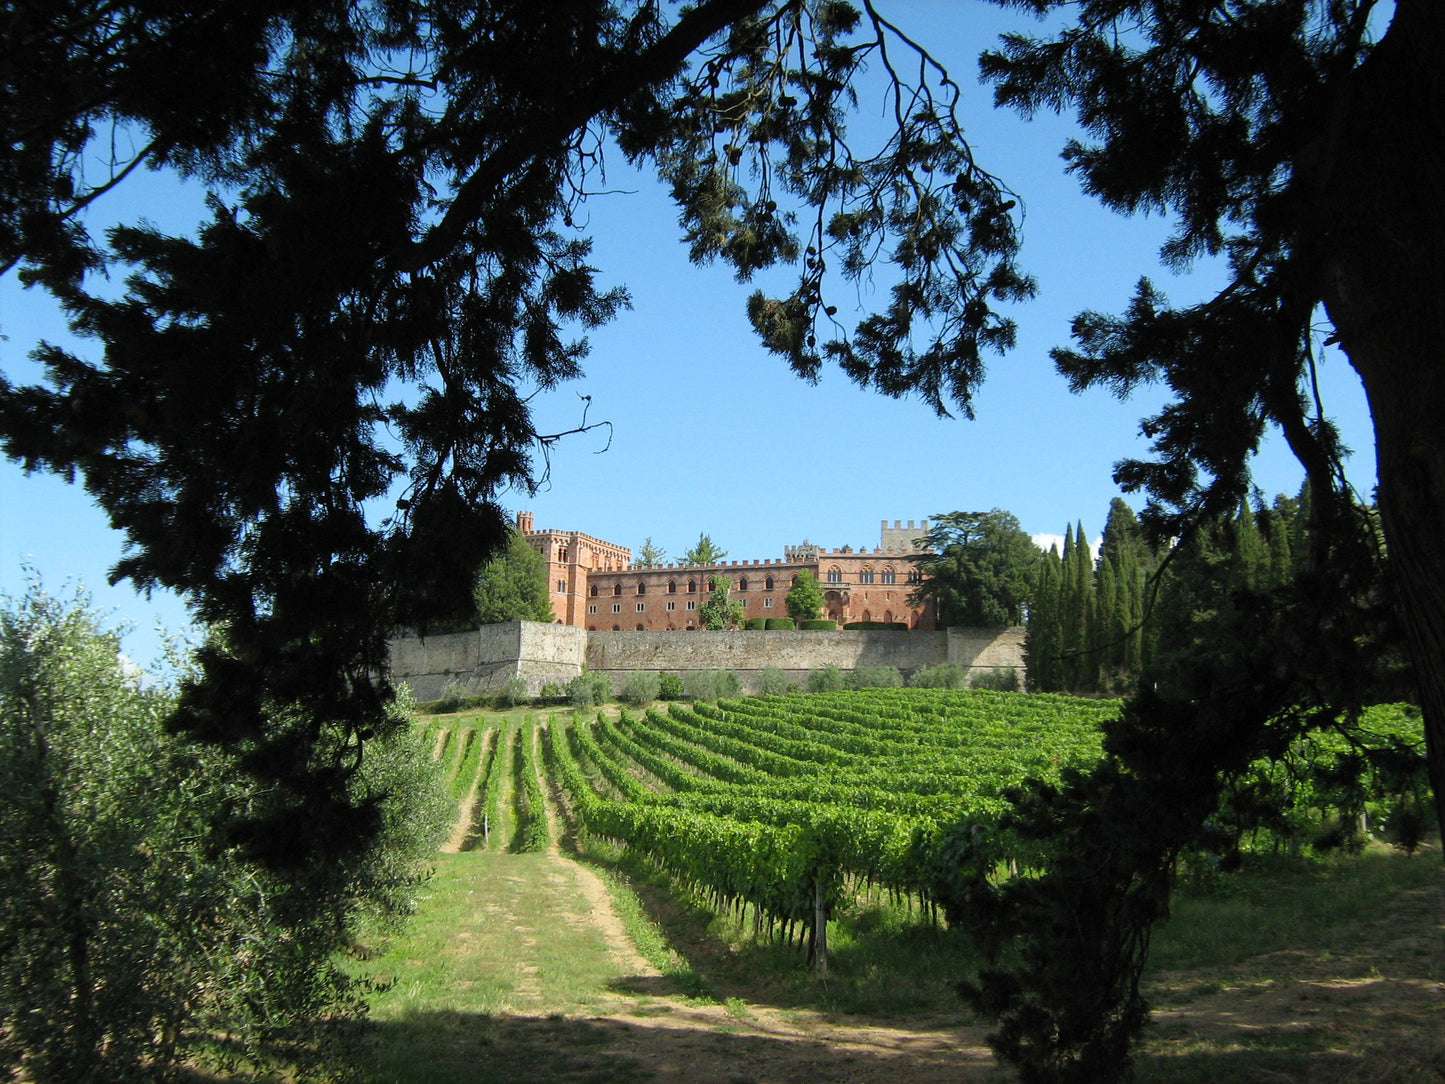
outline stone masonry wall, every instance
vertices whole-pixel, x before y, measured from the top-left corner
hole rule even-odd
[[[945,632],[840,631],[588,632],[576,627],[528,622],[506,622],[472,632],[391,641],[391,672],[394,679],[407,681],[418,700],[437,700],[453,680],[475,695],[500,689],[510,675],[520,674],[526,679],[529,695],[536,695],[544,681],[564,685],[584,669],[607,673],[618,691],[631,670],[681,671],[719,668],[737,671],[749,690],[763,669],[775,666],[799,681],[806,672],[832,664],[844,670],[895,665],[905,675],[918,668],[949,662],[978,669],[1008,667],[1023,672],[1023,629],[950,629]]]

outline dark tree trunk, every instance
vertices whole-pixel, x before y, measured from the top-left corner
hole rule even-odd
[[[1325,262],[1324,299],[1341,344],[1362,379],[1369,399],[1377,443],[1380,509],[1391,571],[1397,589],[1423,709],[1431,780],[1438,820],[1445,829],[1445,61],[1445,5],[1438,0],[1398,0],[1391,26],[1368,60],[1355,72],[1334,154],[1327,158],[1321,227]]]

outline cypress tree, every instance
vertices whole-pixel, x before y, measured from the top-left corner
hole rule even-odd
[[[1056,692],[1063,690],[1061,650],[1062,646],[1061,597],[1062,562],[1057,546],[1052,546],[1039,563],[1035,581],[1034,601],[1030,609],[1025,649],[1029,689],[1033,691]]]

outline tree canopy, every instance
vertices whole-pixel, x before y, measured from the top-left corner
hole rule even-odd
[[[785,598],[785,608],[790,617],[799,621],[816,619],[824,604],[825,598],[822,588],[815,574],[809,569],[803,568],[797,574]]]
[[[730,599],[730,582],[725,576],[714,576],[710,578],[711,594],[698,608],[698,619],[702,628],[709,630],[735,629],[742,623],[745,608],[742,602]]]
[[[476,608],[475,620],[483,624],[520,620],[551,623],[555,618],[551,606],[546,562],[542,554],[531,546],[521,532],[513,530],[507,548],[487,562],[478,574],[473,592]]]
[[[727,551],[720,548],[715,544],[708,533],[701,531],[697,543],[685,551],[683,559],[685,563],[704,566],[719,564],[727,555]]]
[[[928,553],[915,560],[922,577],[919,585],[910,595],[910,604],[933,603],[939,626],[989,627],[1021,624],[1031,595],[1032,584],[1040,552],[1013,514],[996,508],[988,512],[949,512],[931,517],[929,530],[921,541]]]

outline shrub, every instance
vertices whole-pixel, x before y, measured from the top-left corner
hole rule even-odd
[[[803,630],[836,630],[837,625],[836,621],[829,619],[805,619],[798,623],[798,627]]]
[[[755,631],[761,631],[765,629],[766,618],[762,617],[752,617],[745,620],[742,627],[746,630]]]
[[[555,682],[544,682],[541,686],[539,692],[539,700],[546,702],[554,702],[562,700],[566,694],[563,688]]]
[[[670,673],[661,673],[659,677],[659,685],[658,698],[664,700],[677,700],[682,698],[684,690],[683,679],[678,675]]]
[[[451,679],[444,686],[440,698],[435,704],[435,711],[441,713],[455,712],[461,709],[468,699],[468,689],[464,683],[456,679]]]
[[[501,705],[507,707],[514,707],[528,700],[527,684],[525,678],[518,674],[509,676],[497,698]]]
[[[973,674],[970,683],[970,687],[995,691],[1016,692],[1021,689],[1017,670],[1012,667],[999,666]]]
[[[794,619],[790,617],[771,617],[765,619],[765,623],[764,628],[769,631],[776,630],[793,630],[797,627]]]
[[[695,700],[710,700],[737,695],[741,687],[741,680],[735,672],[723,669],[687,671],[683,677],[683,694],[686,699]]]
[[[598,673],[584,673],[572,679],[567,688],[568,699],[574,708],[584,709],[605,703],[613,696],[610,681],[605,675]]]
[[[843,629],[850,631],[907,631],[908,627],[906,623],[896,622],[870,621],[857,621],[844,624]]]
[[[846,678],[842,670],[831,664],[820,669],[811,671],[808,675],[807,686],[809,692],[831,692],[845,689]]]
[[[791,691],[791,684],[785,672],[777,667],[767,667],[762,670],[759,677],[758,688],[760,695],[782,695]]]
[[[903,686],[902,674],[896,667],[886,666],[884,667],[862,667],[854,670],[847,676],[847,687],[854,690],[868,688],[890,688]]]
[[[632,670],[627,676],[621,696],[624,702],[638,706],[642,706],[654,700],[658,699],[661,685],[659,672],[653,671]]]
[[[690,700],[715,700],[717,696],[715,671],[707,670],[690,670],[682,674],[683,698]]]
[[[967,669],[951,662],[935,666],[920,668],[910,676],[908,684],[913,687],[927,688],[961,689],[967,685],[968,676]]]

